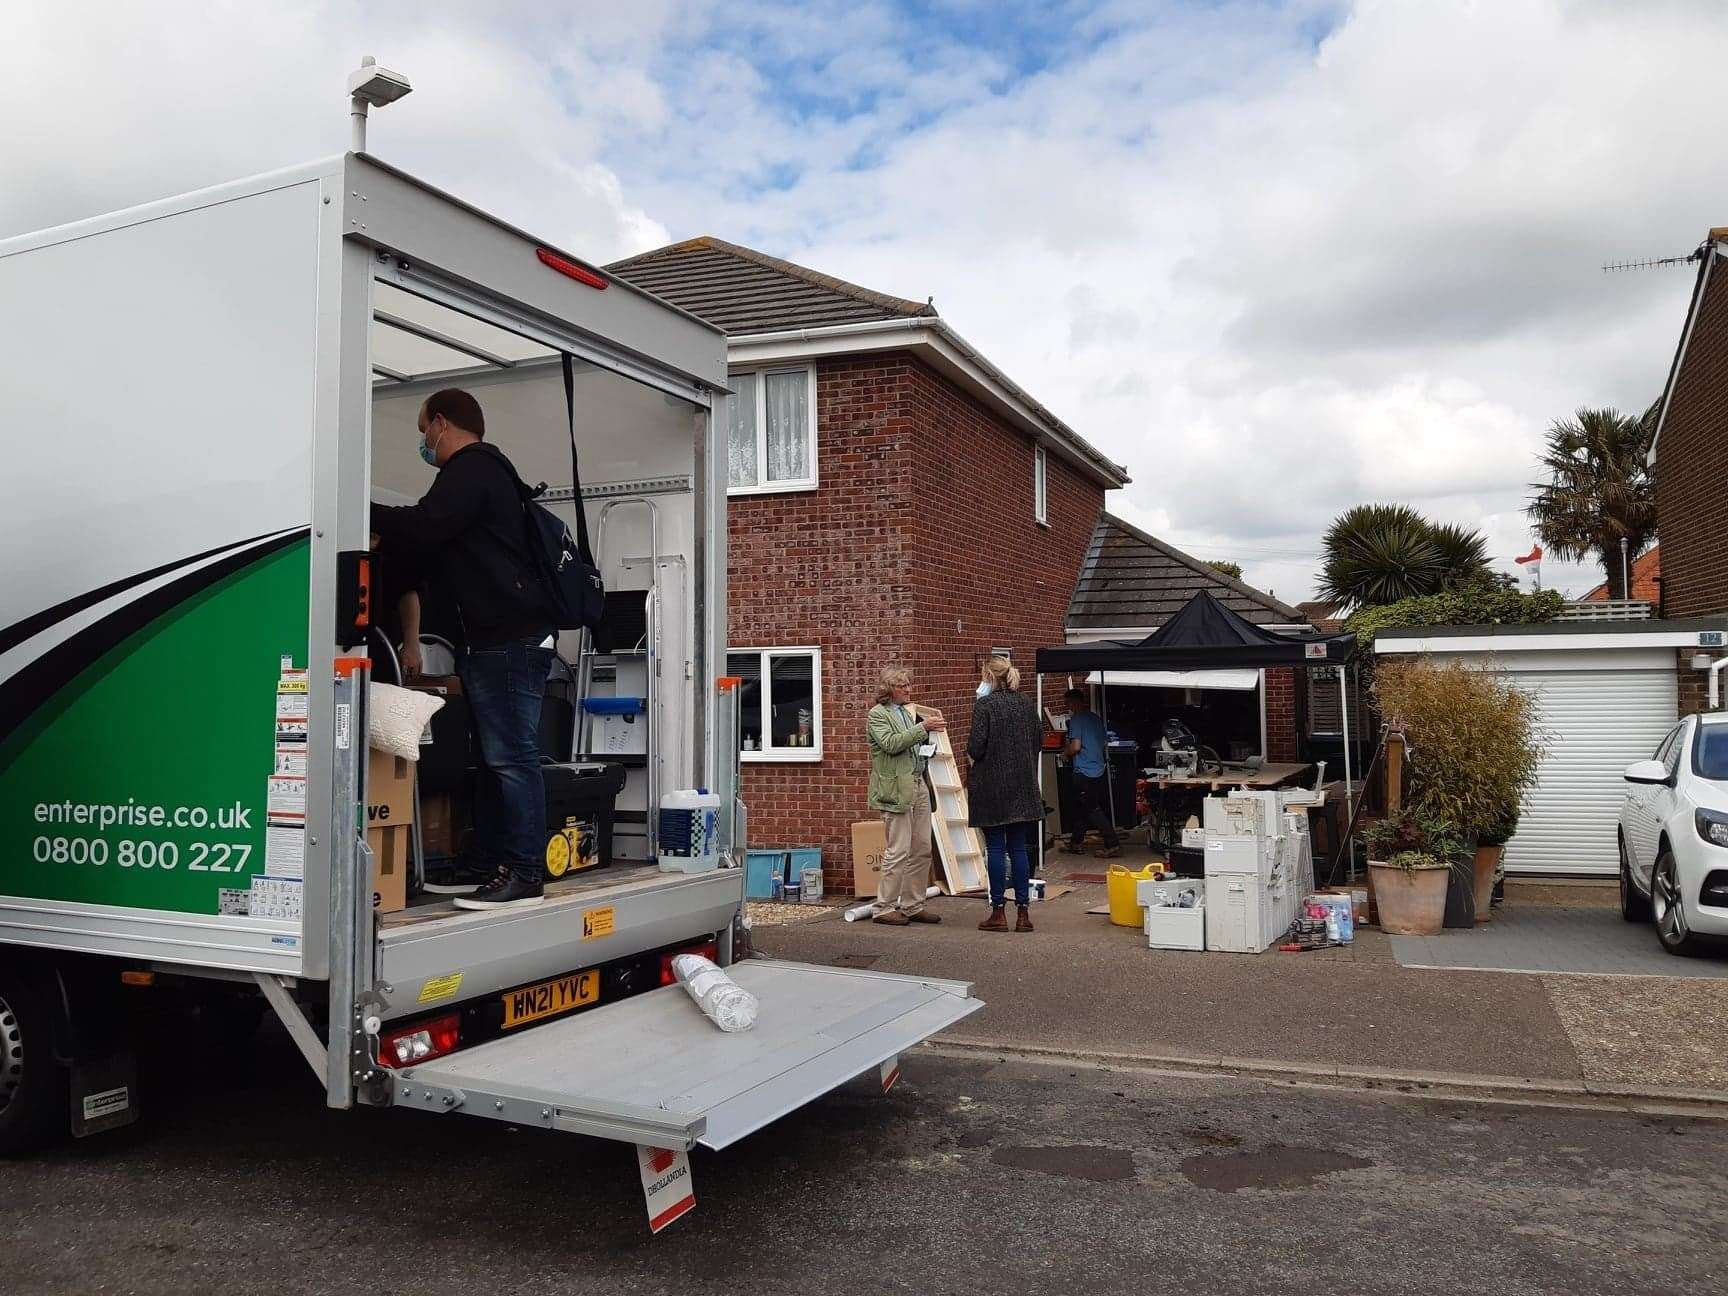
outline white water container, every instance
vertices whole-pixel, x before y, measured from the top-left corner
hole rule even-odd
[[[705,789],[690,789],[670,792],[663,795],[660,802],[658,828],[658,860],[661,871],[677,873],[697,873],[717,868],[719,861],[717,843],[721,798]]]

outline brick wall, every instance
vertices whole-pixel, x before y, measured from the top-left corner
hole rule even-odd
[[[913,669],[917,699],[941,708],[954,721],[956,745],[963,748],[979,657],[992,646],[1008,646],[1028,670],[1035,647],[1062,642],[1062,621],[1104,494],[1051,456],[1049,464],[1049,529],[1032,520],[1032,445],[905,352],[819,361],[817,365],[818,491],[729,499],[729,644],[735,648],[814,645],[822,649],[823,759],[817,763],[745,763],[743,778],[752,846],[822,846],[829,887],[850,890],[850,825],[870,815],[866,802],[869,762],[863,728],[880,668],[893,662]]]
[[[1294,667],[1270,668],[1265,673],[1265,705],[1268,761],[1294,762],[1300,759],[1300,735],[1303,731],[1300,716],[1302,706],[1298,686],[1298,669]]]
[[[1677,713],[1681,718],[1694,713],[1701,713],[1708,710],[1708,672],[1692,668],[1692,657],[1701,653],[1713,660],[1718,660],[1726,654],[1692,647],[1683,647],[1676,651],[1677,669]],[[1728,668],[1724,668],[1723,676],[1728,676]]]
[[[1728,532],[1728,492],[1722,489],[1728,478],[1728,260],[1717,259],[1671,397],[1657,452],[1655,471],[1661,556],[1663,615],[1671,618],[1728,613],[1728,561],[1724,560],[1721,537]]]
[[[1064,619],[1103,504],[1103,488],[1053,453],[1046,454],[1046,525],[1034,516],[1034,445],[1028,437],[1002,422],[920,364],[910,374],[911,409],[921,432],[916,455],[920,507],[912,543],[917,605],[911,623],[911,663],[917,670],[921,696],[950,719],[955,750],[964,752],[981,664],[993,647],[1009,648],[1031,694],[1035,649],[1064,643]]]

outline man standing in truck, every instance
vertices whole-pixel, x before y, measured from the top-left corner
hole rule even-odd
[[[455,603],[465,644],[459,668],[481,761],[473,811],[473,846],[446,870],[427,877],[426,890],[451,895],[459,908],[489,909],[537,904],[543,899],[545,795],[540,768],[539,728],[541,707],[555,644],[552,614],[542,605],[528,549],[519,476],[503,454],[485,440],[484,416],[478,401],[468,391],[447,388],[428,397],[417,414],[421,457],[439,470],[430,490],[416,505],[372,507],[372,528],[383,544],[412,554]]]

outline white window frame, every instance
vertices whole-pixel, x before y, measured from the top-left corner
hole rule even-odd
[[[728,485],[728,495],[754,495],[809,491],[818,488],[816,373],[814,364],[792,364],[732,369],[728,375],[733,378],[748,374],[755,375],[756,428],[758,481],[751,485]],[[766,378],[772,374],[800,373],[805,376],[807,395],[807,423],[806,434],[810,472],[807,478],[765,482],[760,479],[768,461],[766,406]]]
[[[1039,444],[1035,449],[1033,490],[1034,516],[1037,523],[1042,526],[1048,526],[1048,460],[1046,448]]]
[[[771,661],[776,658],[807,656],[812,659],[812,727],[813,745],[809,747],[762,747],[753,751],[741,749],[740,758],[747,763],[815,763],[823,760],[822,649],[814,646],[793,646],[757,647],[728,647],[727,655],[757,654],[759,658],[759,727],[765,743],[771,732],[769,708],[771,693]]]

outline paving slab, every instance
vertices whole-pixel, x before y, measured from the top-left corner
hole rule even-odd
[[[940,898],[930,903],[944,923],[900,928],[830,919],[756,931],[756,947],[778,958],[970,980],[988,1007],[952,1032],[954,1040],[1106,1053],[1180,1054],[1283,1060],[1338,1066],[1582,1081],[1575,1049],[1540,979],[1483,972],[1430,972],[1398,966],[1387,936],[1365,929],[1352,947],[1295,954],[1247,955],[1148,950],[1141,933],[1084,912],[1104,901],[1104,886],[1081,883],[1071,895],[1032,906],[1036,933],[979,933],[975,924],[988,912],[981,900]]]
[[[1718,951],[1704,957],[1682,958],[1665,953],[1650,923],[1627,924],[1614,907],[1510,903],[1494,911],[1493,921],[1469,930],[1449,930],[1432,937],[1396,936],[1389,938],[1396,960],[1406,968],[1475,969],[1522,972],[1708,978],[1728,978],[1728,958]]]

